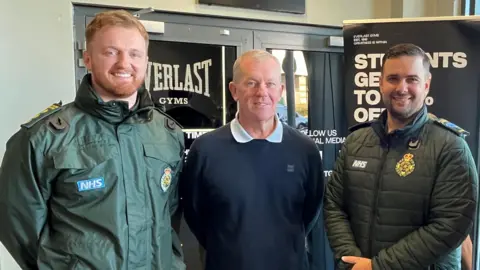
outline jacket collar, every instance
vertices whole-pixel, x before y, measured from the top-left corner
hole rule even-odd
[[[145,88],[138,89],[137,101],[130,111],[128,107],[128,102],[113,100],[108,102],[104,102],[93,88],[91,81],[91,74],[85,75],[77,92],[74,103],[78,107],[82,110],[96,117],[104,120],[112,124],[118,124],[128,119],[128,122],[149,121],[151,118],[152,110],[154,109],[154,105],[149,93]]]
[[[382,142],[387,145],[390,145],[394,142],[407,143],[407,145],[409,141],[414,141],[419,139],[420,132],[422,128],[428,120],[428,113],[426,105],[424,105],[411,122],[402,129],[398,129],[388,134],[386,125],[387,121],[387,110],[384,110],[380,116],[377,121],[374,122],[372,126],[375,132],[380,138]]]

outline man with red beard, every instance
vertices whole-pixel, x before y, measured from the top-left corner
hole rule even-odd
[[[176,233],[170,224],[178,204],[177,185],[179,172],[182,166],[184,147],[183,133],[175,121],[156,108],[147,90],[142,87],[147,67],[148,35],[144,27],[136,18],[126,11],[111,11],[98,14],[86,29],[87,49],[84,54],[84,62],[91,73],[84,77],[74,102],[64,105],[54,104],[23,125],[19,131],[8,141],[0,172],[0,240],[23,269],[185,269],[180,246]]]
[[[412,44],[399,44],[389,49],[384,55],[380,83],[380,90],[386,109],[377,120],[360,124],[352,128],[339,155],[332,175],[328,182],[324,202],[324,216],[328,239],[335,255],[337,269],[369,270],[392,269],[419,270],[425,269],[452,270],[461,270],[461,245],[473,226],[476,206],[478,177],[476,166],[464,137],[467,132],[451,123],[427,113],[425,102],[429,90],[431,78],[429,58],[421,48]]]

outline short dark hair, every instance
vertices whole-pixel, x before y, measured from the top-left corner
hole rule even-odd
[[[431,72],[430,71],[430,60],[428,56],[423,49],[418,46],[414,44],[408,43],[401,43],[403,44],[398,44],[391,47],[387,50],[383,57],[382,62],[382,72],[386,60],[403,56],[418,56],[422,57],[424,67],[427,73]]]

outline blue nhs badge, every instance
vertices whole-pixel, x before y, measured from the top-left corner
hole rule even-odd
[[[92,178],[92,179],[77,181],[77,188],[79,192],[91,190],[100,189],[105,187],[105,183],[103,178]]]

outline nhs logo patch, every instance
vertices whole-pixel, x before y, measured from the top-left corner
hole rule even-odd
[[[103,178],[92,178],[92,179],[77,181],[77,188],[80,192],[98,189],[104,188],[105,187],[105,183]]]
[[[366,168],[367,162],[367,161],[358,160],[354,160],[353,165],[352,163],[352,167],[357,168]]]

